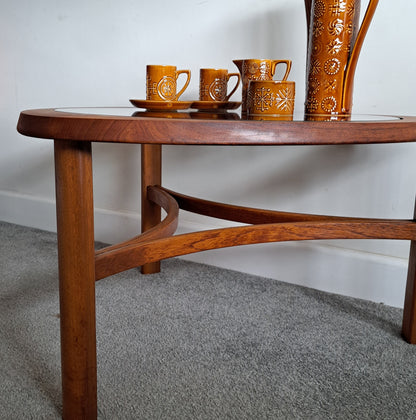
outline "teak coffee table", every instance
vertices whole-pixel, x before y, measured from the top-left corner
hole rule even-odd
[[[410,240],[411,244],[402,329],[404,339],[411,343],[416,343],[416,224],[414,219],[404,220],[358,218],[326,216],[261,210],[212,202],[186,196],[161,187],[161,149],[163,144],[176,145],[319,145],[416,142],[416,117],[357,117],[350,121],[335,122],[313,121],[253,121],[233,119],[234,114],[207,114],[175,113],[163,115],[142,113],[133,108],[75,108],[69,109],[28,110],[21,113],[17,129],[23,135],[54,140],[59,267],[63,417],[67,419],[96,418],[97,410],[95,306],[95,281],[140,265],[143,273],[158,272],[160,260],[176,256],[212,249],[246,244],[315,239],[395,239]],[[98,251],[94,251],[92,161],[91,142],[135,143],[141,144],[142,204],[142,234],[130,240]],[[203,231],[173,236],[177,226],[179,209],[248,224],[243,226]],[[166,218],[161,222],[161,207],[167,212]]]

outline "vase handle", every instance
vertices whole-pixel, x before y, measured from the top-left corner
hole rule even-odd
[[[363,43],[369,27],[373,17],[378,4],[379,0],[370,0],[364,17],[361,24],[359,31],[350,56],[346,70],[343,89],[342,104],[342,108],[346,109],[350,107],[352,96],[352,86],[356,67]],[[305,3],[309,0],[305,0]]]
[[[307,35],[309,41],[309,31],[311,16],[312,0],[304,0],[305,4],[306,19],[307,25]]]

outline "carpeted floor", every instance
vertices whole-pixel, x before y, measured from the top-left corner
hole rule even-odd
[[[97,283],[98,400],[100,419],[239,419],[416,419],[416,347],[405,343],[400,336],[402,310],[360,300],[333,295],[272,280],[174,259],[163,262],[161,274],[143,276],[132,270]],[[59,310],[58,303],[56,236],[50,233],[0,222],[0,419],[60,419]]]

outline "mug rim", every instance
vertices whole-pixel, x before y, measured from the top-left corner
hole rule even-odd
[[[152,64],[148,64],[147,63],[146,68],[152,67],[156,67],[173,68],[177,68],[177,66],[173,65],[166,65]]]
[[[252,59],[237,59],[233,60],[233,62],[236,61],[275,61],[279,59],[262,58],[260,59],[254,58],[250,58]]]
[[[257,83],[260,84],[260,83],[271,84],[283,84],[281,83],[290,84],[295,84],[295,81],[283,80],[249,80],[249,85],[253,85]]]

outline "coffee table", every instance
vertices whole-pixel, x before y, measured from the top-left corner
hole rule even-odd
[[[404,220],[340,217],[262,210],[213,202],[188,196],[162,188],[161,179],[161,145],[306,145],[395,143],[416,141],[416,117],[362,116],[353,117],[351,121],[304,121],[302,117],[289,121],[256,121],[242,120],[234,112],[210,113],[194,112],[148,113],[132,108],[73,108],[30,110],[21,112],[17,128],[20,133],[29,136],[54,140],[59,268],[63,417],[68,419],[97,418],[95,302],[95,281],[140,265],[143,273],[158,272],[161,259],[212,249],[248,244],[284,241],[323,239],[402,239],[411,241],[402,330],[404,339],[415,345],[416,339],[416,224],[414,219]],[[141,144],[142,234],[122,243],[94,251],[92,163],[91,142],[134,143]],[[177,226],[179,209],[243,223],[248,225],[177,235],[173,235]],[[166,211],[166,217],[161,222],[161,207]]]

